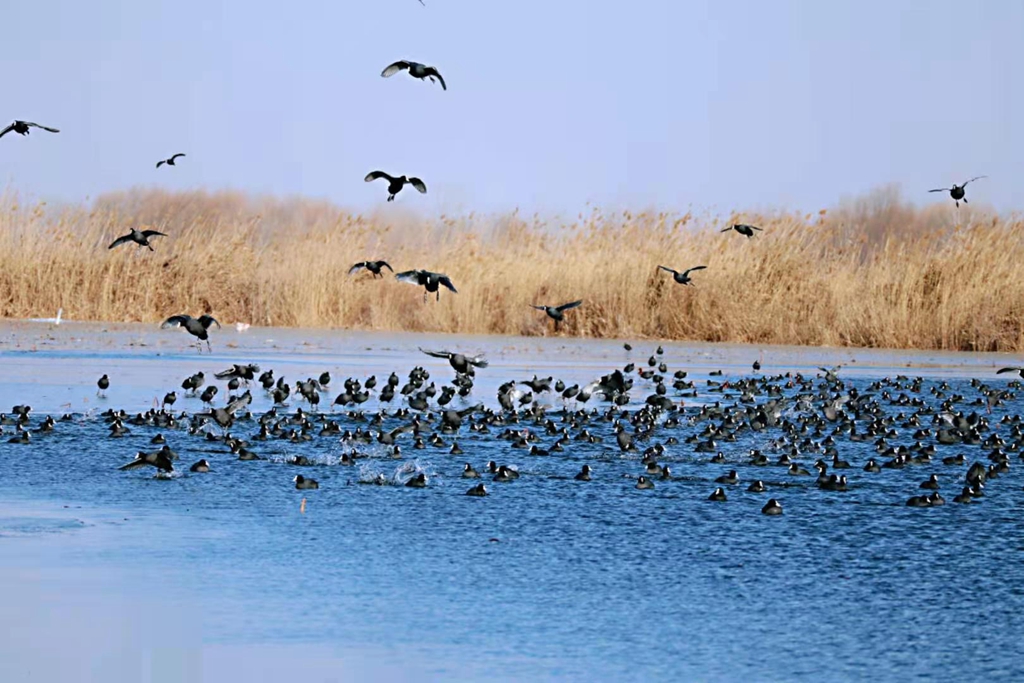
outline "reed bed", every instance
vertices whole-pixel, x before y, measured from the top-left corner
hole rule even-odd
[[[100,197],[90,206],[23,205],[14,194],[0,197],[0,315],[10,318],[49,317],[62,307],[66,319],[157,323],[169,315],[211,313],[225,324],[240,321],[258,325],[529,335],[553,334],[551,322],[529,304],[558,304],[579,298],[586,304],[568,314],[560,334],[584,337],[650,338],[779,344],[1016,351],[1024,350],[1024,219],[942,204],[920,210],[905,204],[894,190],[883,190],[817,214],[675,215],[655,212],[587,213],[566,221],[518,215],[415,218],[394,207],[373,215],[356,215],[329,204],[301,199],[252,198],[232,193],[174,193],[134,190]],[[398,270],[424,268],[449,274],[460,291],[423,302],[422,290],[393,280],[346,275],[351,263],[384,257]],[[154,239],[155,253],[129,245],[108,251],[107,244],[133,226],[165,231],[170,237]],[[694,274],[696,287],[677,286],[658,264],[680,269],[699,264],[709,268]],[[753,240],[718,230],[738,220],[760,225],[765,231]]]

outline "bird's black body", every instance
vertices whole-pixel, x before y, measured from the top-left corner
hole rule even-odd
[[[661,265],[657,268],[672,273],[674,281],[683,285],[692,285],[692,280],[688,274],[694,271],[706,269],[706,266],[701,266],[693,267],[681,272]]]
[[[930,193],[939,192],[948,192],[958,208],[960,201],[963,201],[966,205],[968,202],[965,195],[965,189],[968,184],[977,180],[988,177],[983,175],[972,178],[959,185],[954,185],[950,188],[940,188],[929,190]]]
[[[349,269],[348,274],[351,275],[357,272],[361,269],[365,269],[371,273],[374,278],[379,277],[383,278],[382,269],[386,268],[393,273],[394,272],[391,266],[386,261],[380,260],[375,261],[367,261],[356,263]]]
[[[762,229],[758,227],[746,224],[735,224],[720,231],[723,232],[727,232],[733,230],[742,235],[748,238],[751,238],[755,236],[755,231],[762,231]]]
[[[197,346],[201,352],[201,342],[206,340],[209,350],[211,350],[208,335],[208,330],[212,324],[216,324],[219,329],[221,327],[220,323],[210,315],[205,315],[201,316],[197,319],[187,315],[182,314],[170,317],[162,323],[161,328],[184,327],[188,333],[195,337],[199,340]]]
[[[423,80],[428,79],[432,82],[436,79],[441,85],[444,91],[447,88],[444,80],[435,67],[429,66],[415,62],[406,60],[401,60],[391,64],[382,71],[382,77],[387,78],[396,74],[404,70],[408,70],[409,74],[413,77]]]
[[[363,181],[371,182],[377,179],[383,178],[388,181],[388,189],[389,195],[387,201],[392,202],[395,197],[403,188],[407,184],[411,185],[421,193],[425,194],[427,190],[425,183],[420,179],[416,177],[405,177],[407,176],[394,177],[382,171],[373,171],[366,175]]]
[[[555,331],[557,332],[560,324],[564,319],[564,312],[577,307],[583,303],[582,299],[555,307],[540,305],[532,305],[533,308],[544,311],[546,315],[555,321]]]
[[[163,233],[155,230],[148,230],[140,231],[132,228],[130,233],[121,237],[117,238],[114,242],[109,245],[108,249],[113,249],[118,246],[129,242],[133,242],[141,246],[147,247],[151,251],[155,251],[148,240],[155,236],[167,236]]]
[[[9,132],[14,132],[24,136],[30,134],[30,128],[35,127],[53,133],[60,133],[58,129],[53,128],[39,124],[18,120],[16,120],[0,132],[0,137],[2,137]]]
[[[155,168],[159,168],[161,165],[176,166],[175,160],[180,157],[184,157],[187,156],[183,153],[176,153],[167,159],[158,161]]]
[[[423,270],[414,270],[410,271],[406,271],[396,274],[396,279],[402,282],[423,286],[428,293],[436,293],[437,300],[439,301],[439,290],[440,286],[444,286],[454,293],[458,293],[455,287],[447,275]],[[426,292],[423,299],[426,300]]]

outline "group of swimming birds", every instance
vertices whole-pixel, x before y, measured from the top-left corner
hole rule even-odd
[[[894,475],[915,488],[907,507],[936,507],[946,503],[940,489],[948,480],[960,489],[952,501],[966,505],[983,498],[992,482],[1009,472],[1011,452],[1024,460],[1024,421],[1008,409],[1021,389],[1024,367],[1006,367],[998,372],[1018,375],[1006,387],[994,387],[975,379],[960,385],[901,376],[856,385],[839,377],[842,367],[822,368],[813,377],[791,372],[767,377],[755,361],[753,375],[726,378],[712,371],[701,386],[683,370],[670,371],[661,347],[643,363],[630,362],[587,384],[569,386],[553,377],[506,381],[497,388],[497,408],[469,402],[478,370],[489,368],[486,358],[449,351],[420,350],[431,357],[445,360],[455,373],[450,382],[434,382],[425,367],[414,367],[403,382],[395,371],[381,383],[375,377],[346,379],[327,413],[320,410],[321,396],[333,387],[330,371],[291,384],[254,364],[237,364],[213,376],[225,385],[226,401],[216,406],[219,387],[199,371],[181,382],[185,400],[200,400],[200,410],[175,412],[177,391],[167,392],[160,407],[136,414],[110,409],[101,414],[111,438],[126,438],[160,447],[141,451],[120,470],[156,469],[158,478],[175,478],[177,455],[169,440],[199,439],[204,452],[220,452],[236,461],[263,461],[331,472],[331,467],[403,460],[403,445],[432,456],[428,471],[416,461],[400,468],[392,478],[380,473],[362,477],[359,483],[427,488],[435,477],[451,476],[504,484],[531,478],[559,478],[591,483],[623,464],[634,469],[633,488],[646,491],[671,482],[708,483],[710,502],[725,503],[736,489],[752,494],[775,493],[761,508],[764,515],[782,515],[781,493],[796,488],[821,490],[821,495],[851,494],[874,487],[871,477],[886,471],[928,471],[928,475]],[[19,405],[0,417],[0,434],[8,424],[15,427],[10,444],[38,443],[66,423],[95,423],[95,416],[47,416],[33,428],[30,406]],[[524,467],[491,459],[482,469],[465,461],[458,470],[451,467],[465,451],[497,453],[505,447],[527,459]],[[188,467],[190,474],[207,474],[232,465],[203,458]],[[291,479],[297,490],[319,489],[321,483],[305,470]],[[253,412],[253,384],[258,384],[271,407]],[[465,494],[481,498],[492,493],[485,482],[475,482]],[[106,374],[97,383],[101,397],[112,385]],[[860,462],[845,460],[839,449],[860,454]],[[387,410],[396,397],[405,405]],[[290,409],[289,402],[307,404]]]

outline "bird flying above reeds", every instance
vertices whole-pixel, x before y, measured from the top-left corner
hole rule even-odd
[[[692,280],[688,274],[694,271],[706,269],[706,266],[699,266],[693,267],[681,272],[665,266],[659,265],[658,268],[666,271],[672,273],[674,281],[684,285],[692,285]]]
[[[371,182],[377,179],[383,178],[388,181],[388,189],[389,195],[387,201],[391,202],[406,184],[410,184],[421,193],[425,194],[427,190],[425,183],[420,179],[416,177],[405,177],[407,176],[394,177],[382,171],[377,170],[369,173],[364,177],[365,182]]]
[[[447,275],[424,270],[411,270],[396,274],[397,281],[408,283],[425,287],[424,300],[426,300],[427,292],[437,294],[437,299],[439,302],[439,287],[443,286],[457,294],[457,290],[450,279]]]
[[[0,132],[0,137],[2,137],[8,133],[13,131],[22,135],[28,135],[30,132],[30,128],[35,127],[53,133],[60,133],[58,129],[53,128],[32,122],[28,122],[19,120],[16,120]]]
[[[215,323],[219,329],[221,325],[216,319],[209,315],[202,315],[197,319],[185,314],[171,316],[161,324],[161,328],[164,329],[175,327],[184,327],[188,333],[197,338],[197,346],[201,352],[201,341],[207,341],[208,349],[212,351],[208,336],[208,329]]]
[[[983,175],[969,179],[960,185],[954,185],[950,188],[940,188],[928,190],[930,193],[939,192],[948,192],[956,203],[957,209],[959,206],[959,202],[963,201],[966,205],[968,202],[965,196],[965,189],[968,184],[979,179],[987,178],[987,176]]]
[[[558,331],[560,322],[564,320],[564,312],[577,307],[583,303],[582,299],[555,307],[543,305],[532,305],[532,307],[538,310],[544,311],[548,317],[552,318],[555,322],[555,330]]]
[[[187,156],[183,153],[176,153],[169,158],[164,160],[158,161],[155,168],[158,168],[162,165],[166,164],[170,166],[174,166],[177,158]]]
[[[139,245],[149,248],[152,252],[154,250],[149,241],[150,237],[161,236],[166,236],[166,234],[155,230],[148,230],[140,231],[133,228],[129,234],[117,238],[114,242],[109,245],[108,249],[112,249],[122,244],[133,242]]]
[[[733,230],[742,235],[746,236],[747,238],[751,238],[755,236],[755,231],[762,231],[762,229],[753,225],[743,224],[736,224],[721,230],[722,233]]]
[[[432,82],[435,82],[435,77],[440,84],[445,91],[446,89],[446,84],[443,78],[435,67],[426,65],[411,61],[405,60],[401,60],[393,63],[383,70],[381,76],[387,78],[392,76],[406,69],[412,77],[420,79],[428,79]]]
[[[382,272],[382,268],[387,268],[389,271],[394,272],[391,266],[385,260],[379,260],[375,261],[365,261],[354,264],[348,271],[348,275],[352,275],[362,269],[365,269],[372,273],[372,275],[375,279],[378,275],[383,278]]]

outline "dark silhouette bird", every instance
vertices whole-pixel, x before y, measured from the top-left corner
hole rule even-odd
[[[444,80],[435,67],[424,65],[416,62],[404,60],[400,60],[390,65],[383,70],[381,76],[387,78],[399,73],[400,71],[407,70],[412,77],[420,79],[429,79],[431,82],[435,82],[435,77],[445,91],[446,85]]]
[[[220,323],[210,315],[205,315],[201,316],[197,319],[185,314],[170,317],[161,324],[162,329],[177,327],[184,327],[188,333],[197,338],[197,346],[201,352],[201,341],[207,341],[208,349],[212,351],[208,336],[208,330],[212,324],[216,324],[219,329],[221,327]]]
[[[984,175],[972,178],[959,185],[954,185],[950,188],[940,188],[929,190],[930,193],[939,192],[948,192],[955,201],[957,208],[959,207],[959,202],[962,201],[966,204],[968,202],[965,195],[965,189],[968,184],[979,179],[988,178]]]
[[[472,367],[487,368],[488,362],[481,356],[469,357],[459,353],[455,353],[447,351],[431,351],[420,348],[420,351],[432,357],[446,359],[457,373],[466,374]]]
[[[132,470],[147,466],[152,466],[164,472],[173,472],[173,467],[170,456],[162,450],[150,453],[138,452],[134,460],[120,467],[119,470]]]
[[[199,461],[193,464],[190,468],[190,472],[197,473],[208,473],[210,470],[209,464],[206,459],[200,459]]]
[[[532,305],[533,308],[544,311],[546,315],[555,321],[555,331],[557,332],[559,328],[560,322],[564,320],[564,312],[577,307],[583,303],[582,299],[555,307],[540,305]]]
[[[98,389],[97,396],[101,396],[106,390],[109,387],[110,383],[107,375],[105,373],[97,382]]]
[[[141,246],[145,246],[154,252],[154,250],[149,241],[150,238],[156,236],[167,236],[163,233],[155,230],[148,230],[140,231],[133,228],[129,234],[117,238],[114,242],[109,245],[108,249],[112,249],[122,244],[133,242]]]
[[[411,270],[396,274],[396,280],[403,282],[413,284],[425,287],[424,300],[426,301],[427,293],[436,293],[437,300],[439,301],[439,286],[443,286],[457,294],[457,290],[447,275],[424,270]]]
[[[348,271],[348,275],[352,275],[362,269],[368,270],[372,275],[375,278],[379,276],[383,279],[382,268],[386,268],[393,273],[394,272],[391,266],[386,261],[380,260],[375,261],[365,261],[354,264]]]
[[[416,177],[405,177],[407,176],[394,177],[380,170],[368,173],[364,179],[367,182],[371,182],[377,179],[383,178],[388,181],[388,189],[389,195],[387,201],[389,202],[393,201],[395,197],[403,188],[406,184],[410,184],[421,193],[425,194],[427,190],[425,183],[420,179]]]
[[[175,160],[179,157],[183,157],[187,156],[183,153],[176,153],[169,158],[164,160],[158,161],[155,168],[159,168],[160,166],[165,164],[171,166],[175,166]]]
[[[751,238],[755,236],[755,231],[762,231],[762,229],[755,226],[744,224],[735,224],[720,231],[725,232],[733,230],[742,235],[746,236],[747,238]]]
[[[699,266],[693,267],[681,272],[661,265],[659,265],[658,268],[666,271],[672,273],[674,281],[683,285],[692,285],[692,280],[688,274],[694,271],[706,269],[706,266]]]
[[[1024,367],[1005,367],[998,370],[996,374],[1001,374],[1014,372],[1018,373],[1021,378],[1024,379]]]
[[[315,480],[306,478],[301,475],[296,475],[293,479],[296,489],[302,490],[319,489],[319,483]]]
[[[35,123],[18,120],[16,120],[0,132],[0,137],[2,137],[9,132],[13,131],[24,136],[29,134],[32,127],[38,128],[53,133],[57,133],[61,132],[57,129]]]

